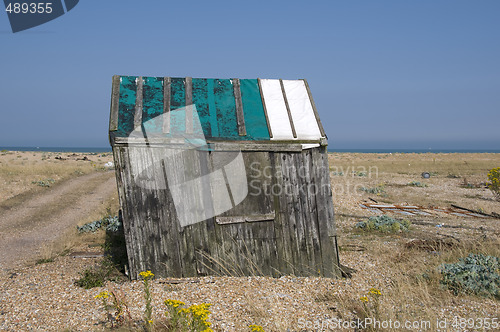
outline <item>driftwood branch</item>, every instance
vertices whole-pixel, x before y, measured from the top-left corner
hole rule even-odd
[[[500,215],[496,214],[497,213],[489,214],[479,211],[462,207],[459,206],[454,204],[451,204],[452,207],[458,209],[463,210],[474,213],[482,215],[489,217],[496,218],[500,218]]]

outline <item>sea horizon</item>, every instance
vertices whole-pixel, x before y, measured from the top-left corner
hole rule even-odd
[[[439,149],[433,149],[429,148],[425,149],[405,148],[371,148],[367,149],[361,148],[329,148],[327,152],[334,153],[500,153],[500,149],[445,149],[447,148]],[[19,151],[34,152],[38,151],[45,152],[68,153],[68,152],[91,153],[97,153],[112,152],[111,147],[44,147],[22,146],[11,146],[1,147],[0,145],[0,151]]]
[[[327,152],[338,153],[500,153],[500,149],[448,149],[444,148],[440,149],[422,148],[373,148],[366,149],[354,148],[349,149],[335,148],[329,148]]]
[[[24,146],[18,147],[0,147],[0,151],[12,151],[35,152],[39,151],[44,152],[64,152],[64,153],[68,152],[91,153],[95,153],[112,152],[111,147],[42,147]]]

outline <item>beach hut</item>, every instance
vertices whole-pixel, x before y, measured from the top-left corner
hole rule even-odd
[[[188,277],[212,275],[253,275],[340,276],[337,242],[327,152],[327,140],[306,80],[256,79],[225,79],[113,76],[109,136],[113,151],[131,279],[136,279],[141,271],[150,270],[160,277]]]

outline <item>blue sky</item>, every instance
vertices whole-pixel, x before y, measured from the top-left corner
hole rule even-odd
[[[1,65],[0,93],[2,122],[0,146],[108,146],[107,132],[112,74],[126,75],[227,78],[307,78],[332,148],[402,148],[499,149],[500,83],[500,1],[427,0],[411,1],[170,1],[82,0],[72,11],[44,25],[15,34],[11,32],[6,13],[0,13]]]

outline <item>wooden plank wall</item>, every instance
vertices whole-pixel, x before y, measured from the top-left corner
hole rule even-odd
[[[164,277],[187,277],[209,275],[260,275],[279,276],[285,274],[293,274],[297,276],[317,276],[340,277],[333,207],[326,147],[320,147],[299,152],[242,152],[245,163],[249,187],[249,193],[243,202],[218,217],[184,227],[179,225],[173,200],[169,190],[162,189],[168,187],[163,161],[164,147],[114,146],[113,150],[117,170],[116,174],[122,211],[131,279],[136,279],[141,271],[152,270],[156,275]],[[157,180],[145,187],[137,185],[132,173],[133,166],[148,169],[147,177],[152,176]],[[183,164],[177,167],[199,167],[202,173],[212,171],[211,153],[200,153],[200,165]],[[144,167],[153,164],[157,167]]]

